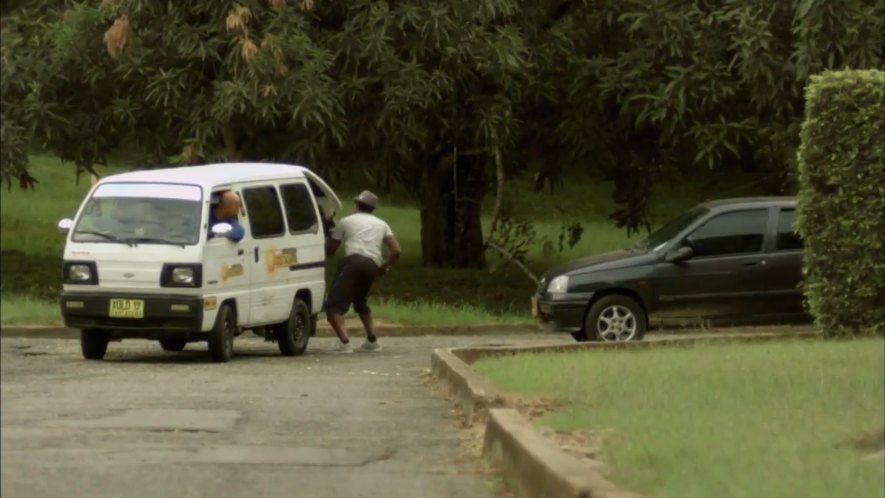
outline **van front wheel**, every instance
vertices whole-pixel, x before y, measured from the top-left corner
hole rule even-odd
[[[81,332],[81,347],[82,355],[85,359],[92,360],[102,360],[106,354],[109,341],[109,335],[106,331],[89,329],[83,329]]]
[[[285,356],[297,356],[303,354],[307,347],[311,332],[311,316],[310,311],[306,303],[300,299],[296,298],[293,304],[289,319],[285,322],[277,325],[273,328],[274,336],[278,344],[281,353]]]
[[[233,311],[229,305],[226,304],[221,306],[216,317],[215,323],[212,329],[209,333],[208,341],[209,351],[212,361],[218,363],[228,362],[231,359],[236,325]]]

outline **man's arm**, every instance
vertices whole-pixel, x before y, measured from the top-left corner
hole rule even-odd
[[[395,236],[392,233],[384,237],[384,243],[387,250],[387,256],[380,270],[382,274],[386,273],[398,260],[401,254],[401,248]]]
[[[341,244],[341,240],[337,239],[333,236],[328,238],[325,245],[326,255],[328,257],[332,257],[336,252],[339,248]]]
[[[245,234],[245,230],[238,220],[232,220],[228,222],[232,227],[232,230],[226,235],[228,239],[234,242],[239,242],[244,238]]]

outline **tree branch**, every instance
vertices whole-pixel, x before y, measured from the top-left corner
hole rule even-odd
[[[488,242],[487,246],[495,250],[508,259],[512,263],[522,270],[526,276],[528,276],[536,285],[540,285],[540,280],[535,276],[527,266],[517,259],[505,249],[493,242]]]

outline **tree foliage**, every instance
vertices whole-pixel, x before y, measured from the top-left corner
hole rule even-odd
[[[146,163],[188,163],[224,158],[285,159],[326,166],[325,174],[351,174],[355,165],[371,164],[375,179],[401,182],[421,198],[433,263],[481,265],[474,253],[482,240],[477,208],[491,181],[486,169],[500,159],[509,170],[535,170],[539,188],[581,167],[602,172],[615,181],[614,197],[623,207],[613,215],[619,224],[635,231],[647,222],[653,186],[661,180],[711,168],[752,168],[771,181],[766,188],[782,190],[793,165],[803,107],[802,90],[810,75],[825,69],[881,67],[883,2],[875,0],[448,0],[189,0],[158,2],[148,0],[54,1],[4,3],[2,55],[2,179],[26,179],[27,145],[44,147],[85,170],[103,162],[115,148],[138,153]],[[437,246],[461,242],[464,250],[446,251]]]

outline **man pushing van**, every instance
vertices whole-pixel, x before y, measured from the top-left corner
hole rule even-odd
[[[369,191],[364,191],[354,199],[355,213],[340,220],[332,231],[326,247],[327,256],[332,257],[343,242],[345,249],[345,256],[340,262],[325,305],[328,320],[341,342],[329,352],[340,353],[349,353],[353,351],[345,325],[345,316],[352,303],[365,329],[367,338],[359,349],[363,351],[379,351],[381,347],[376,336],[370,307],[367,302],[368,295],[376,277],[386,274],[399,257],[401,249],[389,225],[373,214],[378,205],[378,197]],[[383,258],[382,250],[387,247],[387,259]]]

